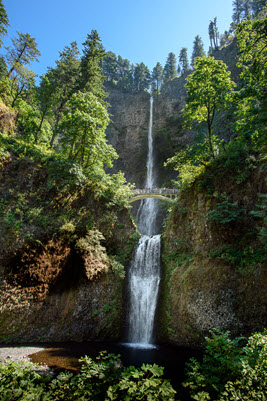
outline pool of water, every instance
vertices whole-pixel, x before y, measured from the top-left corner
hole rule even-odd
[[[111,343],[107,342],[101,342],[93,343],[89,342],[75,343],[65,343],[43,344],[41,345],[49,347],[43,351],[31,355],[32,362],[45,363],[58,371],[67,369],[76,372],[80,369],[80,364],[77,360],[82,356],[88,355],[94,359],[98,355],[100,351],[105,350],[109,353],[120,354],[120,358],[124,366],[128,366],[133,365],[139,367],[144,363],[149,365],[154,363],[164,367],[164,376],[171,381],[172,385],[178,392],[182,391],[181,383],[185,377],[184,371],[186,362],[192,357],[201,358],[201,353],[191,348],[173,346],[168,344],[152,345],[148,347],[144,344]]]

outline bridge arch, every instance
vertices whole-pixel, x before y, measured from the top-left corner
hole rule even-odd
[[[153,189],[137,189],[133,191],[132,192],[133,195],[131,199],[130,197],[129,203],[131,203],[135,201],[143,199],[152,198],[163,200],[170,202],[174,202],[174,198],[175,198],[177,194],[177,190],[176,189],[156,188],[157,189],[151,188]]]

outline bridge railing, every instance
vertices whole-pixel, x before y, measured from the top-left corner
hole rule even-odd
[[[157,194],[168,195],[177,194],[177,189],[173,188],[145,188],[143,189],[136,189],[132,191],[132,194],[135,195],[152,194]]]

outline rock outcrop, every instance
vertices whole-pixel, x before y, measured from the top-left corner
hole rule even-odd
[[[159,315],[160,339],[182,345],[200,346],[210,329],[230,330],[233,335],[249,335],[256,330],[263,330],[267,323],[266,314],[266,273],[265,264],[266,250],[257,236],[263,223],[262,219],[253,217],[252,211],[258,208],[259,199],[258,194],[266,193],[263,170],[259,167],[248,172],[246,178],[240,183],[232,167],[232,173],[220,170],[217,164],[218,171],[208,169],[206,173],[207,182],[204,176],[199,178],[189,190],[183,191],[169,218],[163,238],[163,277],[161,298],[159,304]]]

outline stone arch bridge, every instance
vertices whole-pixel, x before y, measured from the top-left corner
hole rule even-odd
[[[177,196],[177,189],[165,188],[148,188],[144,189],[136,189],[132,191],[132,196],[129,201],[131,203],[138,200],[149,198],[154,198],[164,200],[171,202],[173,202],[175,197]]]

